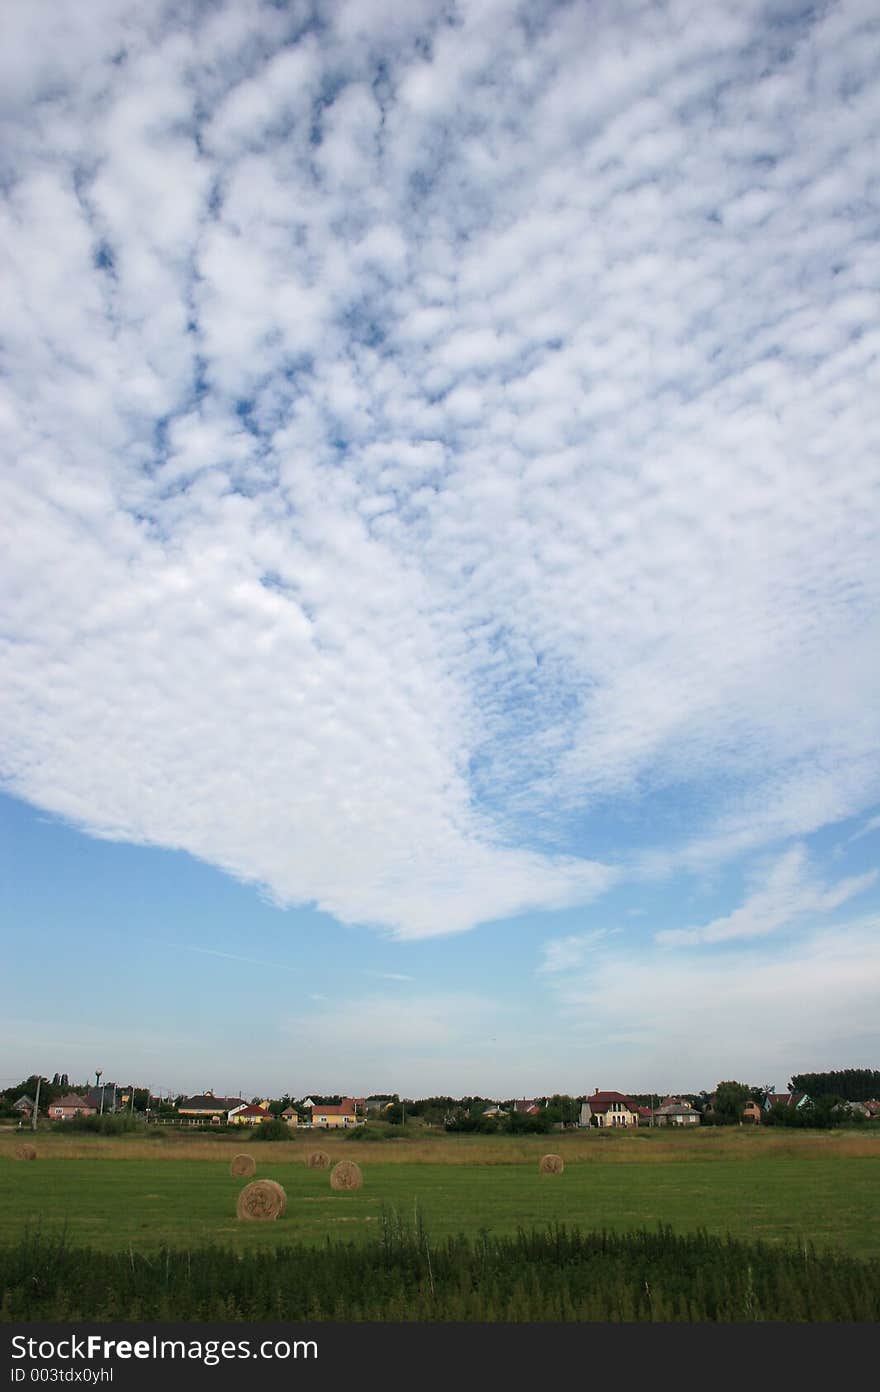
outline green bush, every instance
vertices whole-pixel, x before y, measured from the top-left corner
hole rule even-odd
[[[277,1119],[265,1121],[252,1129],[255,1139],[263,1141],[282,1141],[290,1139],[291,1131],[285,1122]]]
[[[145,1130],[144,1118],[126,1113],[109,1113],[101,1115],[79,1115],[66,1120],[55,1121],[51,1126],[54,1131],[66,1134],[72,1131],[117,1136],[137,1133],[143,1134]]]

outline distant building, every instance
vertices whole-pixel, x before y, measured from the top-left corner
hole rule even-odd
[[[219,1125],[226,1121],[230,1112],[248,1105],[245,1099],[238,1097],[216,1097],[211,1091],[206,1093],[183,1099],[177,1109],[179,1115],[190,1120],[193,1124],[204,1122]]]
[[[26,1095],[22,1095],[13,1105],[13,1110],[23,1116],[30,1117],[34,1114],[35,1101]]]
[[[700,1113],[686,1102],[672,1102],[658,1108],[654,1114],[654,1124],[658,1126],[672,1126],[676,1127],[699,1126],[701,1121]]]
[[[585,1100],[581,1107],[579,1125],[584,1126],[594,1125],[600,1128],[624,1128],[637,1126],[639,1121],[638,1105],[628,1096],[615,1091],[601,1091],[597,1088],[594,1093]]]
[[[233,1125],[239,1125],[256,1126],[273,1119],[271,1113],[264,1104],[247,1104],[231,1110],[228,1115],[228,1124]]]
[[[48,1115],[53,1120],[68,1120],[81,1115],[86,1116],[95,1115],[95,1108],[89,1104],[88,1100],[76,1094],[68,1094],[51,1102],[48,1108]]]
[[[312,1107],[312,1126],[330,1129],[340,1129],[359,1125],[354,1099],[344,1097],[338,1105],[317,1104]]]
[[[782,1094],[770,1092],[766,1095],[764,1103],[764,1110],[769,1111],[775,1106],[798,1109],[809,1103],[810,1099],[806,1093],[798,1091],[792,1091]]]

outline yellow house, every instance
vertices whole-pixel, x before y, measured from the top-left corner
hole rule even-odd
[[[315,1105],[312,1110],[312,1127],[337,1128],[352,1127],[358,1125],[354,1100],[349,1098],[343,1098],[339,1105]]]
[[[597,1091],[587,1098],[581,1109],[581,1125],[595,1125],[600,1128],[613,1127],[636,1127],[639,1121],[638,1106],[631,1098],[614,1091]]]
[[[268,1100],[262,1103],[243,1106],[230,1112],[228,1119],[229,1125],[245,1125],[254,1126],[273,1119],[271,1113],[268,1109]]]

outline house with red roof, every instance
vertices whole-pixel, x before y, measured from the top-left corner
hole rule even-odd
[[[775,1106],[798,1109],[809,1103],[809,1098],[807,1094],[799,1091],[791,1091],[786,1093],[767,1092],[764,1102],[764,1110],[769,1112]]]
[[[234,1109],[229,1112],[228,1125],[244,1125],[255,1126],[274,1119],[266,1104],[247,1104]]]
[[[615,1091],[601,1091],[598,1089],[584,1101],[580,1109],[579,1126],[594,1126],[600,1128],[619,1128],[636,1127],[639,1122],[639,1109],[637,1104],[628,1096]]]
[[[363,1123],[358,1119],[355,1100],[348,1097],[343,1097],[338,1105],[322,1104],[315,1104],[312,1109],[312,1127],[322,1127],[326,1129],[338,1129],[352,1127]]]

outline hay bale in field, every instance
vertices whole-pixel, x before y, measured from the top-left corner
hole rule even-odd
[[[20,1160],[29,1161],[34,1161],[37,1157],[37,1152],[35,1147],[28,1143],[18,1144],[15,1150],[15,1157]]]
[[[286,1213],[287,1196],[282,1186],[273,1180],[258,1180],[246,1185],[239,1194],[236,1207],[236,1216],[239,1220],[256,1221],[276,1220]]]
[[[311,1153],[308,1157],[307,1163],[309,1168],[318,1169],[325,1169],[329,1167],[330,1163],[330,1157],[324,1151],[316,1151]]]
[[[234,1177],[248,1177],[254,1174],[256,1169],[256,1163],[251,1155],[240,1153],[234,1156],[230,1164],[230,1174]]]
[[[342,1160],[331,1170],[330,1181],[331,1188],[338,1190],[350,1190],[359,1189],[362,1185],[363,1179],[361,1170],[357,1163],[349,1160]]]
[[[539,1166],[539,1172],[543,1175],[551,1175],[562,1174],[564,1170],[564,1161],[558,1154],[547,1154],[540,1159]]]

